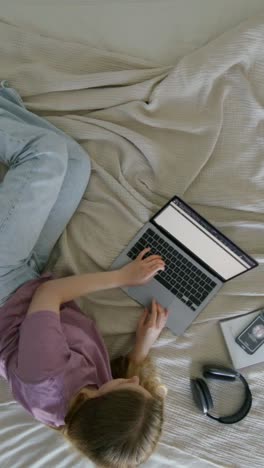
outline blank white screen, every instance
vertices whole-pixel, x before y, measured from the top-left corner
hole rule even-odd
[[[228,279],[248,269],[247,267],[241,263],[241,259],[237,259],[227,251],[224,249],[197,226],[191,222],[177,210],[170,205],[155,218],[155,222],[161,226],[182,244],[187,248],[222,277]]]

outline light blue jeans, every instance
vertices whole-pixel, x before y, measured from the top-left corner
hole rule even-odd
[[[0,84],[0,162],[7,166],[8,170],[3,180],[0,184],[0,307],[24,283],[40,276],[48,260],[52,249],[77,208],[88,183],[91,171],[91,166],[89,156],[81,146],[70,137],[43,118],[37,116],[26,109],[19,94],[15,89],[10,87],[7,81],[3,80]]]

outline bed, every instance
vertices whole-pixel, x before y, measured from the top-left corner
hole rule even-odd
[[[0,18],[0,47],[1,73],[21,95],[27,108],[45,118],[77,140],[87,151],[92,161],[92,176],[78,209],[53,251],[47,269],[63,275],[107,270],[114,259],[145,222],[174,194],[180,196],[257,260],[259,267],[229,282],[181,337],[176,337],[167,329],[163,332],[152,353],[163,381],[168,387],[164,430],[158,448],[146,464],[146,468],[175,467],[263,467],[263,394],[264,372],[261,364],[243,370],[254,396],[251,413],[237,425],[220,425],[199,413],[191,399],[190,375],[199,375],[201,364],[209,362],[231,365],[218,324],[219,319],[246,313],[264,305],[263,293],[264,211],[263,113],[264,97],[263,72],[264,9],[261,1],[227,1],[192,0],[187,2],[101,2],[71,6],[68,2],[55,2],[52,8],[39,5],[19,7],[16,11],[3,8]],[[94,466],[69,447],[60,435],[36,422],[13,400],[6,383],[0,380],[0,466],[6,468],[41,468],[53,466],[57,468],[85,468]],[[133,333],[142,308],[120,289],[91,294],[77,301],[83,310],[97,322],[112,357],[126,351],[133,342]],[[217,411],[224,413],[233,410],[242,398],[240,387],[233,383],[228,386],[214,385]]]

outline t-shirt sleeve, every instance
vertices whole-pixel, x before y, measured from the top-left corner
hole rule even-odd
[[[20,328],[18,348],[17,364],[16,373],[21,380],[30,383],[36,383],[57,375],[62,373],[71,356],[71,352],[62,329],[59,314],[52,311],[41,310],[27,315]]]

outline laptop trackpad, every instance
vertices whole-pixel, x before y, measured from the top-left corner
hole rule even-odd
[[[151,282],[140,286],[124,288],[125,291],[138,302],[142,305],[150,308],[153,298],[165,308],[171,304],[175,298],[175,296],[163,287],[158,281],[152,280]]]

